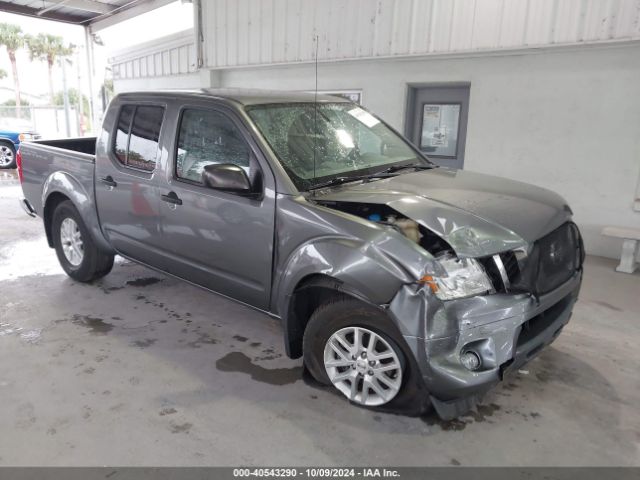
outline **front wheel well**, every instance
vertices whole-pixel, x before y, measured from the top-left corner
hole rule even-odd
[[[363,302],[368,303],[362,296],[350,290],[340,280],[326,275],[318,274],[306,277],[298,283],[292,294],[290,299],[284,324],[285,332],[285,340],[287,355],[291,358],[300,358],[303,353],[303,337],[308,321],[315,310],[329,301],[352,298]]]
[[[54,247],[52,233],[52,225],[53,215],[58,205],[63,201],[70,200],[67,196],[63,194],[58,192],[54,192],[47,197],[44,207],[43,212],[43,221],[48,244],[52,248]]]

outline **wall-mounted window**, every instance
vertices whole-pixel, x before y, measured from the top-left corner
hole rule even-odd
[[[425,85],[409,86],[408,92],[405,131],[406,136],[416,145],[435,163],[444,167],[462,169],[464,165],[467,123],[468,119],[470,91],[470,85],[453,83],[451,84]]]
[[[457,148],[459,125],[461,108],[461,104],[432,104],[423,104],[422,121],[422,127],[420,145],[420,149],[431,155],[447,157],[455,157],[457,153]]]
[[[120,163],[128,167],[146,171],[154,171],[158,154],[158,142],[165,108],[156,106],[126,105],[121,108],[117,124],[113,152]]]

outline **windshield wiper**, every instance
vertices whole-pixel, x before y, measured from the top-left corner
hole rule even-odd
[[[349,176],[343,176],[335,177],[327,181],[316,184],[307,189],[312,190],[338,185],[349,182],[356,181],[366,181],[377,178],[386,178],[396,176],[395,172],[405,169],[412,168],[418,170],[423,170],[435,168],[438,166],[437,165],[415,164],[407,164],[403,165],[393,165],[380,171],[374,173],[368,174]]]
[[[406,164],[402,165],[393,165],[376,173],[377,174],[393,173],[401,170],[409,168],[413,168],[418,170],[422,170],[431,169],[436,167],[436,165],[414,164]]]
[[[394,176],[391,172],[383,172],[385,171],[372,174],[357,175],[351,176],[345,176],[335,177],[331,179],[324,182],[319,183],[309,187],[309,190],[313,190],[342,184],[349,182],[356,181],[367,181],[371,179],[378,178],[386,178]]]

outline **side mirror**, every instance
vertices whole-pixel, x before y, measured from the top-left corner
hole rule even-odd
[[[234,164],[211,164],[205,166],[202,174],[202,178],[204,185],[210,188],[220,190],[247,195],[252,193],[251,183],[245,171],[240,167]]]

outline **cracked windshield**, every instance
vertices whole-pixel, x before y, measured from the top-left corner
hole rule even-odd
[[[275,153],[298,189],[305,190],[337,177],[348,177],[374,173],[382,169],[376,167],[409,161],[423,161],[409,145],[378,119],[360,107],[347,103],[301,103],[297,104],[268,104],[248,108],[248,113]]]

